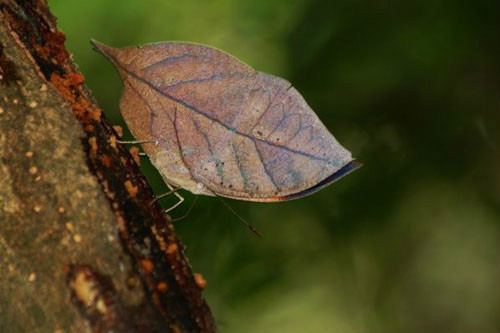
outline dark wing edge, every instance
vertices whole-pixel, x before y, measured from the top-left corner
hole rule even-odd
[[[260,197],[256,198],[247,197],[239,196],[217,193],[205,184],[207,186],[208,190],[212,192],[214,196],[221,197],[238,200],[242,200],[252,202],[269,203],[287,201],[301,198],[313,194],[318,191],[343,177],[356,170],[363,166],[363,164],[359,162],[353,160],[348,163],[338,170],[317,184],[305,190],[300,191],[295,193],[283,196]]]
[[[345,165],[340,169],[335,172],[317,184],[305,190],[295,193],[284,196],[278,196],[270,198],[266,202],[270,202],[277,201],[275,202],[286,201],[301,198],[312,194],[347,175],[363,166],[363,164],[359,162],[353,160]]]

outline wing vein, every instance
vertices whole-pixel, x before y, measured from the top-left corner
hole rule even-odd
[[[264,169],[265,174],[269,177],[270,180],[273,185],[277,190],[281,190],[281,189],[276,183],[274,177],[268,169],[266,164],[260,151],[255,141],[252,140],[256,151],[258,155],[260,161]]]
[[[182,100],[175,97],[161,90],[153,85],[147,80],[126,68],[119,62],[113,58],[114,62],[123,69],[122,70],[126,72],[137,80],[147,85],[152,89],[156,91],[165,97],[210,120],[219,124],[219,125],[236,134],[247,138],[255,142],[256,140],[266,145],[277,148],[299,155],[309,158],[313,160],[320,160],[325,162],[329,162],[329,159],[307,153],[287,147],[282,145],[278,145],[268,141],[241,132],[234,128],[229,126],[221,121],[203,112],[199,109],[194,106],[187,103]]]

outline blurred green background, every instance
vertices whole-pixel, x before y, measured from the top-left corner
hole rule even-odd
[[[50,0],[51,7],[68,39],[66,43],[111,123],[124,125],[117,109],[122,85],[113,67],[102,56],[92,51],[88,41],[91,37],[115,47],[167,40],[181,40],[205,43],[227,51],[261,71],[281,76],[292,82],[339,141],[366,166],[313,196],[286,203],[266,204],[227,201],[265,236],[261,240],[254,236],[215,198],[200,197],[190,216],[176,225],[195,271],[203,273],[209,284],[205,293],[221,332],[342,332],[500,332],[500,93],[499,1],[330,1],[322,0],[196,1]],[[142,167],[158,195],[166,190],[157,172],[145,162]],[[187,203],[172,215],[179,216],[187,210],[194,197],[184,191]],[[174,199],[165,199],[162,204],[170,207]]]

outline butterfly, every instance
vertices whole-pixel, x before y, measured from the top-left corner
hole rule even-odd
[[[361,166],[327,129],[297,90],[287,80],[257,71],[229,54],[211,47],[193,43],[179,42],[164,42],[117,49],[92,40],[93,47],[105,56],[117,68],[123,83],[123,92],[120,102],[121,113],[132,134],[142,145],[146,154],[171,189],[183,188],[195,194],[224,197],[255,202],[274,202],[300,198],[313,193],[332,183]]]

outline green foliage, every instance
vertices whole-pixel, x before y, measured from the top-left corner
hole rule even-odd
[[[203,273],[209,283],[206,295],[223,332],[499,332],[500,293],[497,284],[500,273],[500,195],[499,152],[500,132],[498,3],[489,1],[459,2],[452,1],[396,2],[304,0],[244,1],[231,0],[205,1],[74,1],[52,0],[50,4],[68,38],[67,44],[111,123],[121,124],[118,108],[120,85],[118,76],[104,58],[92,51],[88,39],[94,38],[116,47],[165,40],[188,40],[212,45],[231,53],[257,69],[285,77],[295,85],[330,130],[366,166],[309,198],[278,204],[229,203],[259,229],[265,238],[259,239],[250,234],[217,199],[200,197],[190,216],[176,226],[186,244],[194,269]],[[156,171],[145,162],[143,168],[158,194],[167,191]],[[173,213],[182,215],[190,203]],[[194,199],[186,192],[187,202]]]

